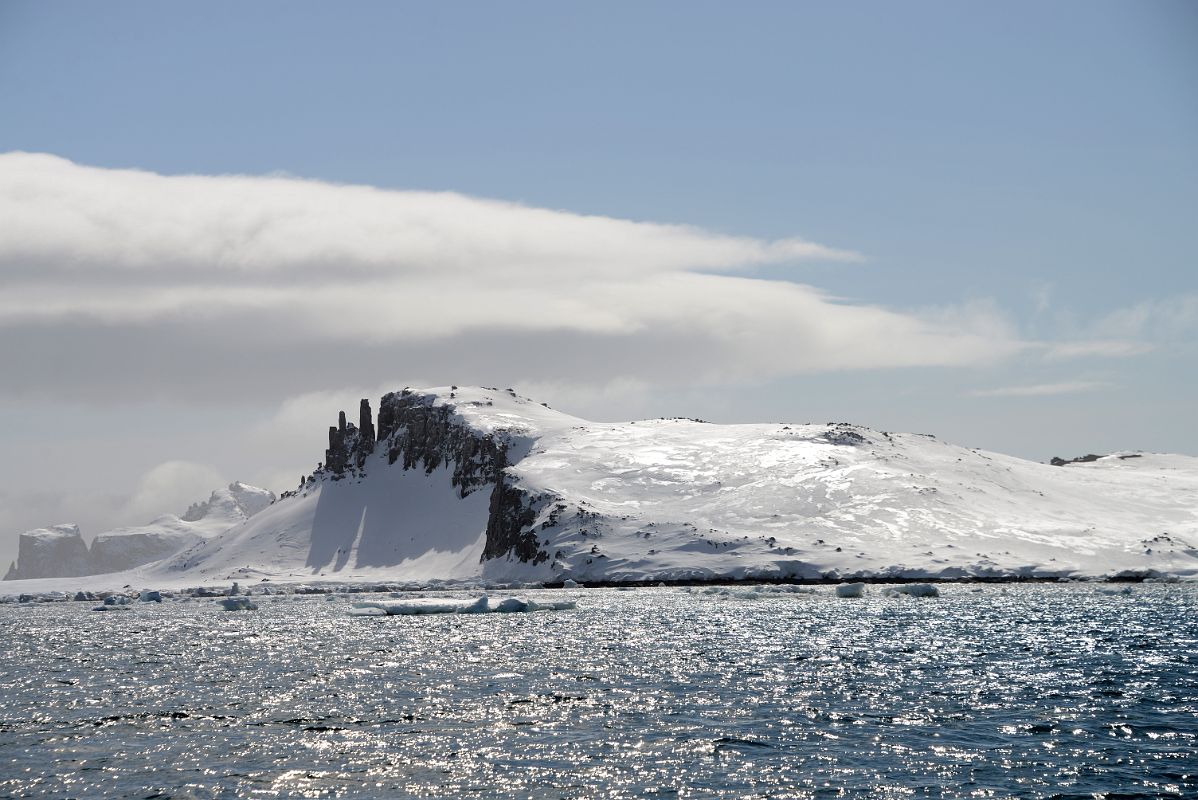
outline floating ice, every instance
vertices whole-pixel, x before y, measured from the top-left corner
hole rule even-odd
[[[581,588],[581,584],[574,580],[567,577],[563,582],[563,588]]]
[[[229,597],[221,598],[216,601],[225,611],[257,610],[258,606],[246,596],[231,596]]]
[[[915,583],[911,584],[905,584],[889,588],[885,592],[888,596],[907,595],[918,598],[927,597],[939,597],[939,590],[935,585],[923,583]]]
[[[763,585],[744,588],[740,587],[718,586],[686,587],[681,590],[688,594],[699,596],[709,596],[724,600],[732,599],[743,600],[754,600],[772,597],[781,594],[811,594],[812,590],[807,587],[788,585]]]
[[[844,598],[860,598],[864,595],[865,584],[860,582],[850,583],[837,585],[835,591],[837,597]]]
[[[511,597],[492,604],[486,594],[476,599],[432,598],[415,598],[399,601],[357,601],[349,613],[356,616],[389,615],[468,614],[495,613],[513,613],[549,610],[564,610],[576,608],[576,603],[572,601],[557,601],[539,602],[523,598]]]
[[[141,602],[154,602],[161,603],[163,599],[160,592],[156,590],[144,590],[139,593],[139,598]]]
[[[93,608],[92,611],[99,611],[130,610],[132,602],[131,598],[121,595],[112,595],[105,598],[102,605]]]

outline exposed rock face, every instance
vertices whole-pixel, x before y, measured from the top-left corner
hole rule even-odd
[[[430,398],[405,391],[390,393],[381,398],[379,441],[385,443],[389,464],[401,461],[404,469],[423,468],[427,474],[443,465],[452,465],[452,483],[464,497],[481,486],[496,483],[501,471],[506,464],[505,454],[508,443],[505,436],[481,435],[453,419],[454,408],[449,405],[433,405]]]
[[[345,422],[345,413],[340,411],[338,427],[329,429],[330,443],[323,466],[312,478],[328,477],[334,480],[364,475],[366,458],[379,446],[390,464],[397,464],[405,470],[421,470],[428,475],[443,467],[449,470],[451,482],[463,499],[479,489],[492,488],[483,559],[511,556],[537,564],[548,558],[532,528],[545,498],[532,496],[504,479],[509,449],[520,446],[511,430],[483,434],[463,423],[456,415],[454,404],[434,403],[434,398],[406,390],[385,394],[380,401],[376,442],[369,401],[361,401],[358,427]]]
[[[361,399],[358,425],[348,421],[344,411],[339,412],[338,426],[329,428],[329,446],[325,453],[325,461],[318,473],[328,475],[334,480],[339,480],[350,474],[357,476],[365,474],[364,470],[366,458],[375,450],[375,432],[370,405],[368,399]]]
[[[369,445],[369,448],[362,448],[368,452],[372,452],[376,436],[369,400],[364,398],[360,401],[359,418],[359,428],[361,440],[363,445]]]
[[[829,429],[820,436],[830,444],[841,446],[858,446],[866,444],[868,440],[851,425],[847,423],[838,423],[829,426]]]
[[[540,541],[533,529],[540,510],[546,503],[546,498],[533,495],[505,481],[502,464],[496,474],[496,482],[491,497],[483,560],[512,556],[521,561],[538,564],[548,559],[548,554],[542,549]]]
[[[1073,463],[1092,463],[1103,457],[1096,454],[1088,454],[1067,460],[1055,456],[1050,460],[1050,464],[1054,466],[1064,466]]]

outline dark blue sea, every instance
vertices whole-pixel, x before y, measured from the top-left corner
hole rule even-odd
[[[577,600],[577,609],[508,614],[351,617],[352,596],[257,597],[258,610],[224,612],[212,600],[176,598],[104,614],[91,611],[95,603],[69,602],[0,605],[0,797],[180,797],[834,798],[838,797],[1119,798],[1198,797],[1198,585],[1119,586],[1082,584],[986,585],[942,585],[940,598],[891,597],[871,586],[863,599],[838,599],[829,588],[746,587],[538,590],[523,597]]]

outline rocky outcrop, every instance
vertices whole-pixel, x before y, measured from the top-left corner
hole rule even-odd
[[[1050,464],[1054,466],[1063,466],[1074,463],[1091,463],[1096,461],[1104,456],[1093,454],[1088,454],[1067,460],[1055,456],[1050,460]]]
[[[1069,464],[1082,463],[1092,463],[1104,458],[1115,458],[1119,460],[1124,460],[1142,458],[1144,453],[1134,452],[1125,452],[1121,453],[1114,453],[1107,455],[1088,454],[1067,460],[1057,457],[1053,457],[1049,463],[1054,466],[1065,466]]]
[[[435,402],[435,397],[406,390],[385,394],[380,401],[376,434],[368,400],[361,400],[358,426],[346,421],[345,411],[340,412],[337,427],[329,427],[329,445],[323,465],[304,482],[325,479],[336,480],[365,475],[367,457],[379,448],[389,464],[430,474],[440,468],[448,470],[451,483],[462,498],[489,487],[491,494],[483,560],[510,556],[537,564],[547,559],[534,530],[534,523],[546,498],[530,495],[504,478],[510,452],[523,448],[518,431],[505,430],[483,433],[463,423],[453,403]]]
[[[485,545],[482,560],[511,557],[524,562],[539,564],[548,559],[548,553],[542,548],[541,541],[533,529],[540,511],[546,504],[548,498],[538,495],[533,495],[506,480],[502,463],[496,473],[496,481],[491,495]]]
[[[358,425],[348,421],[344,411],[339,412],[338,426],[328,428],[329,446],[325,453],[325,460],[317,472],[317,476],[327,476],[334,480],[340,480],[349,475],[364,475],[366,458],[374,451],[376,440],[370,405],[368,399],[362,399],[360,403]]]

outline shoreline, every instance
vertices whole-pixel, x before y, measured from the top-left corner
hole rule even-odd
[[[1106,585],[1157,584],[1182,585],[1198,583],[1194,578],[1174,576],[1130,575],[1094,577],[1022,576],[999,576],[940,577],[880,576],[844,578],[732,578],[726,577],[626,580],[603,580],[579,582],[577,586],[567,586],[564,580],[544,582],[478,582],[444,583],[398,582],[367,580],[346,582],[326,581],[315,582],[266,580],[244,585],[238,580],[199,586],[153,589],[148,581],[145,586],[125,585],[117,589],[61,588],[5,592],[4,582],[0,582],[0,605],[40,602],[91,602],[112,595],[136,596],[142,592],[159,592],[164,597],[210,598],[228,596],[235,584],[240,595],[267,596],[271,595],[412,594],[435,592],[517,592],[530,590],[672,588],[712,586],[834,586],[859,583],[870,585],[904,585],[921,584],[944,585],[1076,584]]]

